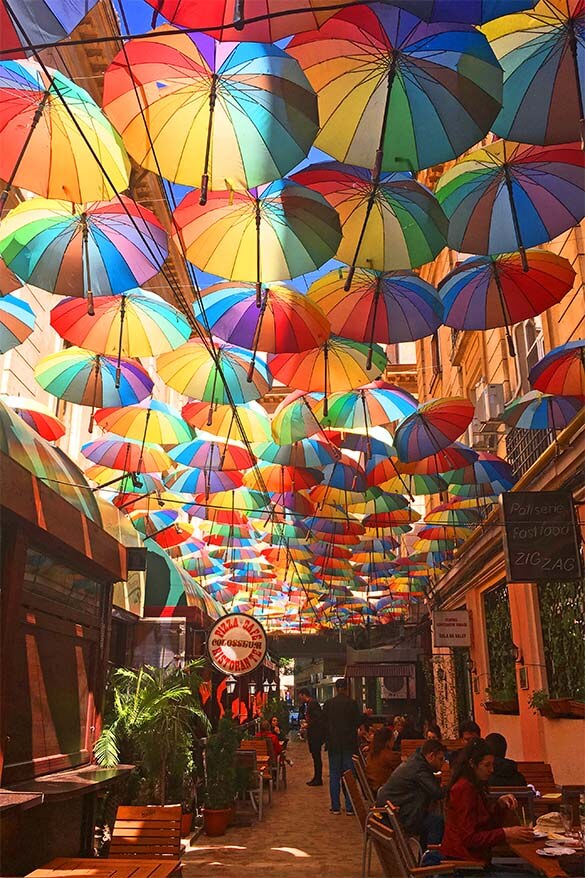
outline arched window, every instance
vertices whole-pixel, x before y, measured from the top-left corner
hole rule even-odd
[[[541,318],[537,317],[522,322],[515,326],[513,332],[516,351],[515,361],[517,382],[514,395],[518,396],[527,393],[530,389],[528,378],[529,372],[536,363],[544,354],[544,345]]]

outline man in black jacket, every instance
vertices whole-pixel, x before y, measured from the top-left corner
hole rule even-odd
[[[324,723],[322,710],[318,701],[312,697],[309,689],[304,687],[299,690],[299,698],[305,706],[305,713],[306,733],[309,750],[313,760],[314,769],[313,778],[306,784],[309,786],[322,786],[322,760],[321,751],[324,740]]]
[[[357,703],[348,695],[346,680],[342,678],[335,681],[336,695],[324,703],[323,713],[325,721],[325,738],[328,752],[329,770],[329,779],[331,806],[330,811],[335,814],[341,814],[340,799],[341,779],[345,771],[353,769],[352,755],[357,751],[358,741],[357,731],[361,720],[361,715]],[[344,790],[347,814],[353,814],[351,804]]]
[[[485,741],[494,756],[494,771],[489,780],[489,787],[505,787],[526,786],[527,784],[525,777],[518,769],[517,764],[513,759],[506,758],[507,746],[507,742],[504,736],[498,733],[491,733],[486,736]]]
[[[438,844],[442,841],[443,821],[442,816],[428,812],[431,805],[444,797],[445,792],[435,774],[441,770],[445,756],[445,747],[440,741],[429,740],[414,754],[394,770],[387,781],[379,790],[377,796],[377,804],[382,807],[388,801],[398,808],[398,818],[408,835],[419,836],[424,849],[427,844]]]

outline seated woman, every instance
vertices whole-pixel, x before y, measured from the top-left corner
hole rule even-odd
[[[387,781],[392,771],[396,766],[396,758],[393,752],[392,734],[387,727],[382,727],[375,731],[372,742],[368,751],[365,770],[366,775],[371,787],[374,792]]]
[[[272,742],[275,756],[278,758],[283,749],[278,737],[271,729],[271,723],[267,720],[263,720],[260,725],[260,730],[256,737],[268,737]]]
[[[516,809],[517,803],[513,795],[505,795],[496,800],[488,799],[488,783],[494,767],[494,754],[483,740],[477,738],[465,747],[454,769],[447,796],[445,828],[441,850],[442,858],[449,860],[473,860],[486,864],[490,862],[492,848],[502,844],[507,840],[533,840],[533,830],[519,826],[502,826],[510,811]]]

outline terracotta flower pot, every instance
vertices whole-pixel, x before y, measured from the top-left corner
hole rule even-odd
[[[517,699],[504,700],[506,701],[494,700],[485,702],[484,706],[487,711],[491,713],[504,714],[515,714],[519,712],[519,705]]]
[[[231,809],[213,809],[203,808],[203,824],[206,835],[211,836],[220,836],[225,834],[230,816]]]
[[[181,819],[181,837],[185,837],[190,834],[192,828],[193,822],[193,812],[183,812]]]

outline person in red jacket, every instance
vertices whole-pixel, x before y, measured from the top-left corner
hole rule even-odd
[[[504,821],[517,806],[515,796],[505,795],[496,800],[488,799],[488,782],[494,768],[494,755],[482,739],[472,741],[463,751],[454,770],[447,797],[445,829],[441,849],[442,858],[448,860],[473,860],[486,864],[490,861],[492,848],[502,844],[507,840],[534,840],[533,831],[529,828],[518,826],[503,826]]]
[[[282,751],[282,745],[277,735],[271,731],[270,722],[267,720],[263,720],[260,725],[260,731],[256,737],[266,737],[270,739],[273,745],[275,756],[278,757]]]

